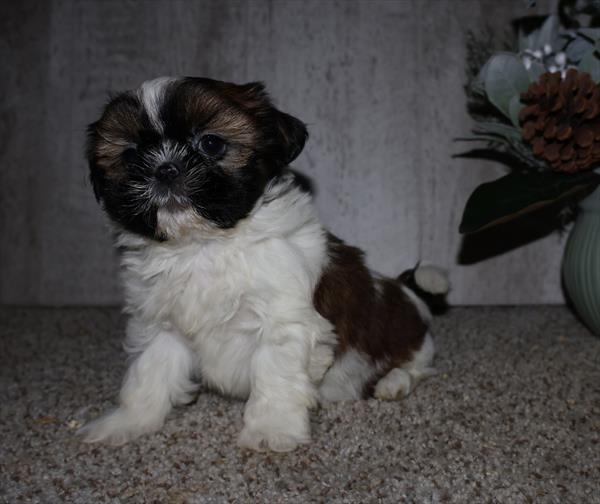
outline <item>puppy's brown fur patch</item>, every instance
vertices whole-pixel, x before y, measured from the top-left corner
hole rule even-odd
[[[143,127],[143,122],[140,113],[141,105],[137,97],[132,93],[124,93],[111,102],[111,107],[106,109],[100,119],[93,125],[97,140],[92,146],[92,151],[87,154],[93,156],[99,169],[103,171],[107,177],[118,179],[123,176],[120,157],[128,145],[135,144],[139,139],[139,133]]]
[[[385,362],[385,367],[373,382],[393,368],[398,367],[410,360],[412,354],[422,346],[427,329],[427,325],[423,320],[414,304],[402,290],[402,283],[398,280],[373,277],[364,262],[364,254],[360,249],[348,245],[330,233],[328,239],[328,253],[330,261],[320,280],[314,295],[314,305],[318,312],[332,323],[338,337],[337,358],[349,349],[354,349],[370,357],[375,364]]]

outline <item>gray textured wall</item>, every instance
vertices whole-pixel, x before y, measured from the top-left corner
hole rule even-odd
[[[471,190],[479,183],[503,173],[501,167],[490,163],[450,158],[461,149],[452,139],[467,134],[470,127],[463,94],[466,32],[488,24],[503,32],[511,18],[525,14],[524,0],[288,1],[42,1],[19,1],[0,4],[0,118],[0,302],[16,304],[102,304],[118,302],[120,296],[116,278],[116,260],[102,216],[92,196],[82,152],[85,125],[96,118],[109,90],[131,88],[148,78],[166,74],[207,76],[234,81],[264,80],[280,107],[302,118],[310,127],[311,139],[294,166],[314,179],[317,189],[316,200],[324,222],[338,235],[368,250],[370,264],[385,273],[395,273],[422,257],[449,268],[455,285],[450,301],[462,304],[563,302],[558,277],[564,239],[555,233],[525,246],[466,266],[457,263],[462,240],[456,231],[464,203]],[[506,231],[496,236],[501,248],[533,233],[527,228],[518,239]],[[488,234],[467,249],[478,251],[494,237]],[[548,2],[538,2],[538,12],[547,12]]]

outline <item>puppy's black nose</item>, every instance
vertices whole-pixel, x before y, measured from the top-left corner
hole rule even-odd
[[[158,166],[155,174],[156,178],[162,182],[168,183],[172,181],[178,177],[180,173],[179,167],[176,163],[172,162],[167,162]]]

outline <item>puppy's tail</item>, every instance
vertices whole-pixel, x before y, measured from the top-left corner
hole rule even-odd
[[[398,281],[411,290],[419,297],[435,312],[443,310],[446,306],[445,296],[450,291],[450,284],[447,274],[439,268],[434,266],[422,266],[418,263],[413,269],[406,270],[398,277]]]

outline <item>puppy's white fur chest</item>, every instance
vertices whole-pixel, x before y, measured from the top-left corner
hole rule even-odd
[[[251,357],[260,339],[260,319],[253,308],[253,300],[250,284],[251,273],[246,267],[244,254],[234,249],[229,249],[213,244],[200,249],[170,251],[165,249],[146,252],[142,261],[132,260],[131,256],[124,258],[128,306],[134,315],[164,326],[173,327],[180,333],[195,352],[204,379],[223,391],[239,396],[246,396],[249,391],[249,377]]]
[[[193,241],[183,244],[153,243],[140,247],[131,247],[123,253],[123,274],[126,293],[127,312],[145,322],[176,329],[196,355],[202,378],[222,392],[241,397],[248,397],[254,352],[277,333],[272,328],[280,323],[296,322],[303,327],[305,343],[313,353],[333,340],[331,326],[313,309],[312,294],[326,260],[323,231],[311,212],[298,212],[295,207],[287,219],[273,212],[273,220],[263,208],[254,215],[249,224],[234,235],[215,240]],[[302,203],[300,211],[309,204],[297,195],[290,203]],[[122,237],[121,241],[133,240],[132,236]]]

